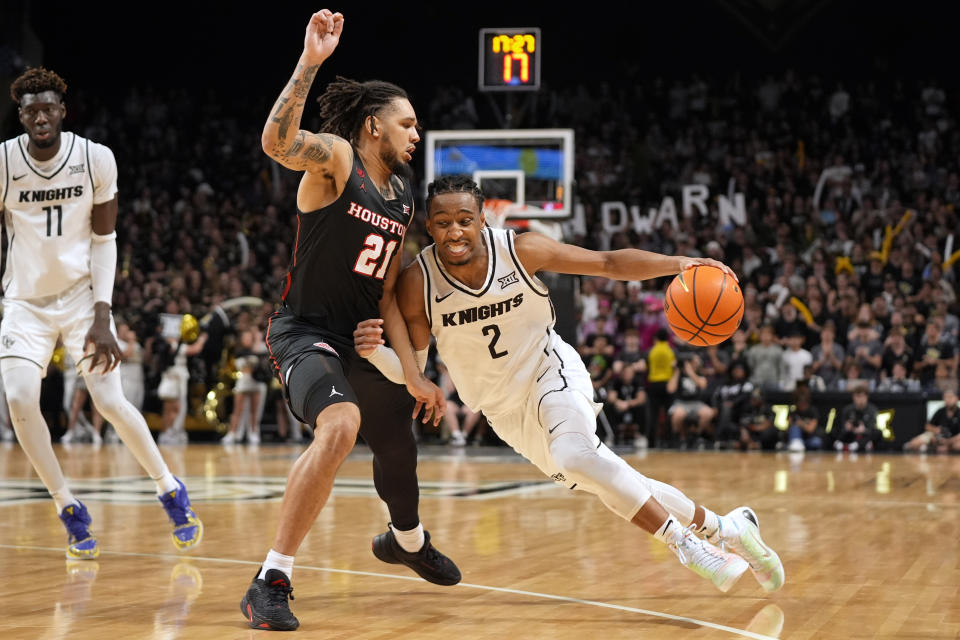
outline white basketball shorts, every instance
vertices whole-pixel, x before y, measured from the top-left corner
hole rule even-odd
[[[21,358],[34,363],[45,372],[60,337],[72,361],[81,369],[84,364],[84,339],[92,325],[94,317],[94,299],[89,280],[84,280],[60,294],[28,301],[9,299],[3,300],[3,318],[0,327],[0,358]],[[116,337],[116,325],[111,316],[111,330]]]
[[[596,434],[596,418],[603,405],[593,401],[594,391],[589,373],[577,351],[558,337],[548,348],[549,354],[543,361],[538,372],[539,380],[534,380],[520,407],[503,413],[484,412],[490,425],[500,438],[551,478],[569,488],[576,483],[567,480],[553,460],[549,444],[560,435],[572,431],[583,433],[598,447],[600,440]],[[544,410],[545,406],[569,408],[563,415],[579,416],[554,425]]]

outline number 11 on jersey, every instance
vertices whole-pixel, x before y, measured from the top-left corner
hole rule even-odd
[[[62,218],[63,214],[61,205],[56,205],[52,206],[47,206],[41,207],[46,214],[46,225],[47,237],[52,237],[52,228],[53,210],[56,209],[57,217],[56,236],[62,236]]]

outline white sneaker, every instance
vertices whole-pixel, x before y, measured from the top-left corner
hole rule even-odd
[[[709,579],[721,592],[727,592],[750,566],[743,558],[731,553],[724,552],[709,542],[695,536],[692,525],[682,531],[669,546],[676,552],[682,564],[704,578]]]
[[[236,444],[237,440],[234,432],[228,431],[226,435],[223,436],[220,441],[220,444],[225,445],[229,445]]]
[[[834,447],[836,451],[841,452],[843,451],[843,443],[838,440],[834,442]]]
[[[859,448],[859,443],[856,441],[854,441],[850,443],[848,448],[850,452],[857,452]]]
[[[108,444],[120,444],[121,440],[117,432],[112,426],[108,426],[104,437],[104,441]]]
[[[753,510],[745,506],[734,509],[721,519],[721,526],[715,535],[710,538],[711,542],[724,545],[749,562],[750,567],[761,586],[768,592],[775,591],[782,587],[785,580],[784,568],[778,556],[760,537],[758,519]]]
[[[68,430],[61,436],[60,441],[61,444],[70,444],[76,442],[76,436],[73,430]]]
[[[634,439],[634,447],[639,450],[646,450],[648,447],[648,440],[645,436],[641,435]]]
[[[91,426],[89,429],[89,432],[92,442],[95,446],[99,446],[103,444],[103,439],[100,433],[96,429]]]
[[[456,446],[460,447],[466,445],[466,439],[462,432],[456,432],[452,434],[450,443],[452,446]]]
[[[801,452],[805,451],[805,446],[803,440],[799,438],[795,438],[789,442],[788,450],[792,452]]]
[[[251,431],[248,435],[247,441],[249,445],[259,445],[261,441],[259,431]]]

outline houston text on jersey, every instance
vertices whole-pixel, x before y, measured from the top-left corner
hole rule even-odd
[[[350,215],[385,231],[399,236],[403,235],[406,229],[405,225],[373,211],[351,201],[347,210],[348,215]]]

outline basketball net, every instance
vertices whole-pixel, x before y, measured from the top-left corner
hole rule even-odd
[[[494,199],[485,199],[483,210],[486,222],[491,227],[500,229],[505,228],[511,228],[517,231],[527,230],[528,226],[528,220],[522,217],[524,211],[528,209],[527,205],[522,205],[508,199]]]
[[[559,242],[564,242],[564,236],[561,224],[555,221],[536,217],[536,213],[544,210],[531,205],[519,204],[507,199],[487,199],[484,203],[484,211],[486,223],[493,228],[509,228],[518,233],[529,231],[535,231],[548,236]]]

